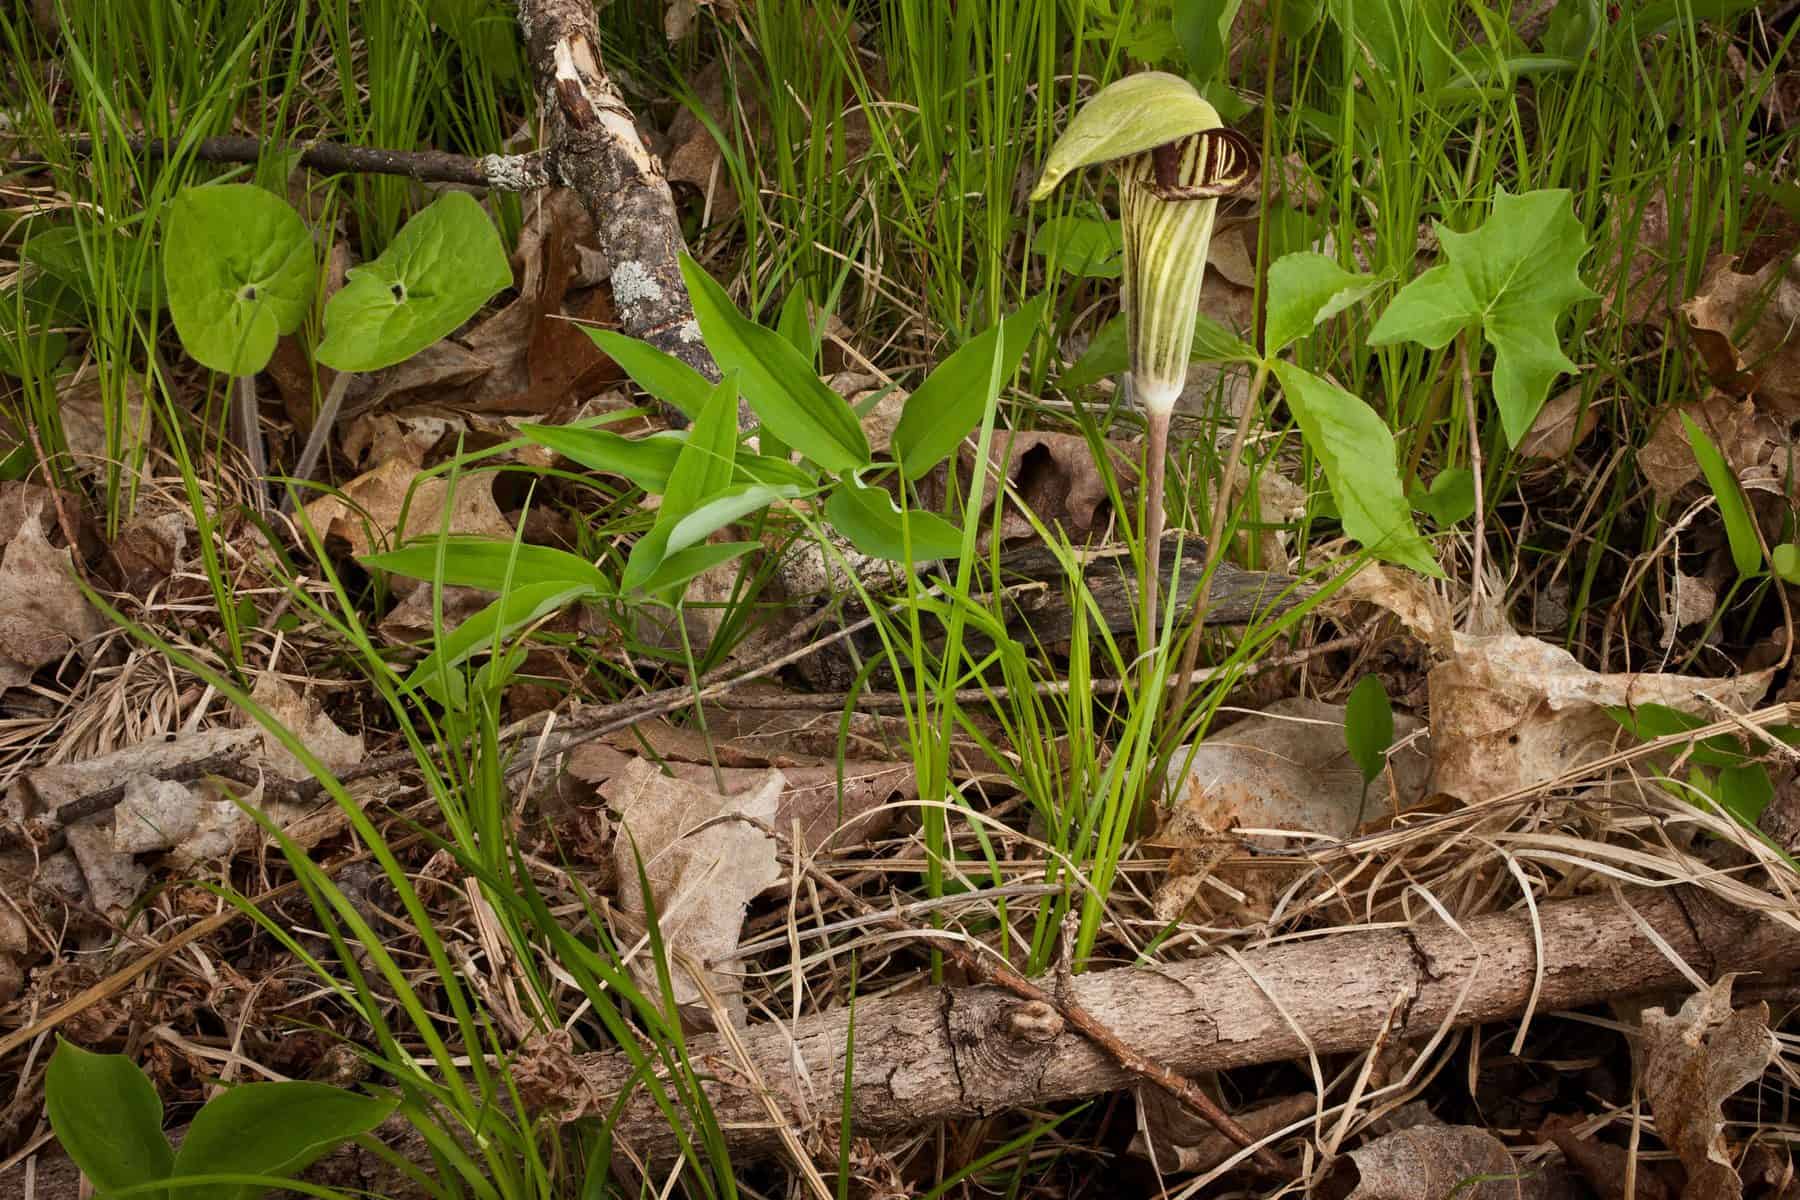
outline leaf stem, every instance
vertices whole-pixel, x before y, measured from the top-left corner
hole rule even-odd
[[[234,412],[239,442],[245,454],[254,483],[255,506],[260,513],[266,506],[266,478],[268,471],[267,457],[261,432],[254,374],[234,377]]]
[[[332,432],[348,388],[355,373],[350,371],[339,371],[333,381],[300,456],[291,474],[294,481],[305,482],[310,480]],[[290,486],[281,509],[285,515],[291,513],[295,505],[296,491]]]

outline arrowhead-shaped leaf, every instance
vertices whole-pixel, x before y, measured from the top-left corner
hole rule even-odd
[[[401,362],[451,333],[499,291],[512,285],[512,272],[498,234],[481,205],[465,192],[447,192],[408,221],[380,257],[348,271],[346,285],[328,301],[325,313],[326,335],[316,351],[317,360],[340,371],[368,372]]]
[[[265,367],[280,336],[300,327],[311,304],[317,275],[312,240],[302,219],[286,201],[252,184],[228,184],[184,189],[171,203],[164,227],[163,266],[170,313],[186,351],[204,366],[234,376],[255,374]]]
[[[1364,400],[1292,364],[1277,361],[1271,367],[1298,422],[1307,445],[1321,462],[1346,533],[1381,557],[1438,578],[1443,575],[1411,519],[1411,508],[1401,489],[1392,432]]]
[[[1409,283],[1396,296],[1370,333],[1371,346],[1410,340],[1438,349],[1466,327],[1477,325],[1495,351],[1494,392],[1509,445],[1515,445],[1528,432],[1556,375],[1577,369],[1560,348],[1556,324],[1572,305],[1596,295],[1579,278],[1578,264],[1588,248],[1567,190],[1557,189],[1514,195],[1500,191],[1489,219],[1471,234],[1436,227],[1446,260]]]
[[[321,1083],[290,1081],[253,1083],[231,1088],[206,1104],[193,1121],[175,1157],[174,1175],[239,1174],[289,1178],[338,1144],[375,1129],[395,1108],[397,1100],[371,1097]],[[249,1200],[267,1190],[256,1185],[219,1183],[180,1188],[179,1195],[190,1200]]]
[[[1298,252],[1285,255],[1270,266],[1268,277],[1268,302],[1265,333],[1265,354],[1273,356],[1318,325],[1368,295],[1382,282],[1378,276],[1352,274],[1326,255],[1310,252]]]
[[[101,1193],[169,1178],[175,1157],[161,1129],[162,1106],[154,1088],[142,1071],[124,1055],[92,1053],[60,1040],[48,1066],[45,1087],[48,1119],[63,1149]]]

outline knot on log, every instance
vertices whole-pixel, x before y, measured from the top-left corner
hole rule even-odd
[[[1046,1044],[1053,1041],[1063,1032],[1065,1025],[1063,1017],[1049,1003],[1042,1001],[1029,1001],[1013,1007],[1007,1015],[1005,1033],[1014,1040],[1040,1044]]]
[[[1054,1054],[1053,1044],[1063,1029],[1063,1019],[1052,1006],[1041,1001],[1022,1002],[1001,992],[956,995],[945,1013],[950,1048],[963,1101],[984,1112],[1014,1106],[1035,1092]]]

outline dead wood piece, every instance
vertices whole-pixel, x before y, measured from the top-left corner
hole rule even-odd
[[[558,182],[572,189],[594,220],[599,242],[613,265],[612,288],[624,334],[647,341],[716,380],[720,374],[701,337],[678,265],[685,247],[672,194],[662,165],[646,146],[625,103],[604,68],[592,4],[587,0],[519,0],[518,14],[547,125],[549,153]]]
[[[1165,1067],[1186,1075],[1366,1047],[1391,1017],[1397,1038],[1427,1037],[1439,1029],[1517,1017],[1531,1001],[1538,964],[1530,916],[1510,912],[1471,919],[1460,934],[1427,915],[1411,927],[1353,932],[1147,970],[1125,969],[1075,978],[1070,1000],[1129,1045],[1154,1048]],[[926,990],[856,1007],[852,1119],[859,1134],[869,1136],[1118,1090],[1138,1079],[1105,1050],[1069,1028],[1040,1041],[1032,1004],[995,987]],[[1544,957],[1535,1011],[1543,1013],[1666,988],[1685,988],[1684,977],[1618,899],[1606,895],[1544,905],[1538,910]],[[1628,896],[1640,919],[1696,970],[1710,978],[1724,970],[1779,972],[1800,966],[1800,932],[1785,924],[1658,891]],[[842,1010],[744,1031],[748,1053],[803,1131],[836,1121],[849,1023]],[[736,1151],[769,1152],[778,1144],[760,1097],[730,1083],[734,1055],[714,1037],[698,1037],[688,1044],[696,1069],[719,1080],[707,1087],[720,1125]],[[670,1128],[655,1105],[640,1094],[627,1101],[615,1135],[653,1158],[673,1149]],[[621,1056],[600,1053],[579,1060],[586,1096],[611,1097],[631,1078],[632,1068]]]

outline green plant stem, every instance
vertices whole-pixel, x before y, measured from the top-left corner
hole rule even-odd
[[[354,372],[338,371],[300,456],[291,473],[293,480],[303,483],[310,481],[333,429]],[[296,492],[291,486],[283,500],[282,510],[285,515],[294,509]]]
[[[1214,503],[1202,575],[1193,595],[1187,636],[1168,713],[1177,722],[1191,690],[1210,589],[1223,553],[1225,529],[1231,507],[1230,497],[1240,459],[1246,446],[1253,417],[1260,408],[1260,401],[1268,375],[1268,365],[1259,363],[1248,390],[1229,452],[1221,472],[1219,493]]]
[[[1140,653],[1142,657],[1146,703],[1152,703],[1150,690],[1155,680],[1161,643],[1158,634],[1158,607],[1160,578],[1161,542],[1165,524],[1164,499],[1167,448],[1170,418],[1169,410],[1149,410],[1147,414],[1148,431],[1145,463],[1144,576],[1140,594],[1142,621]]]

